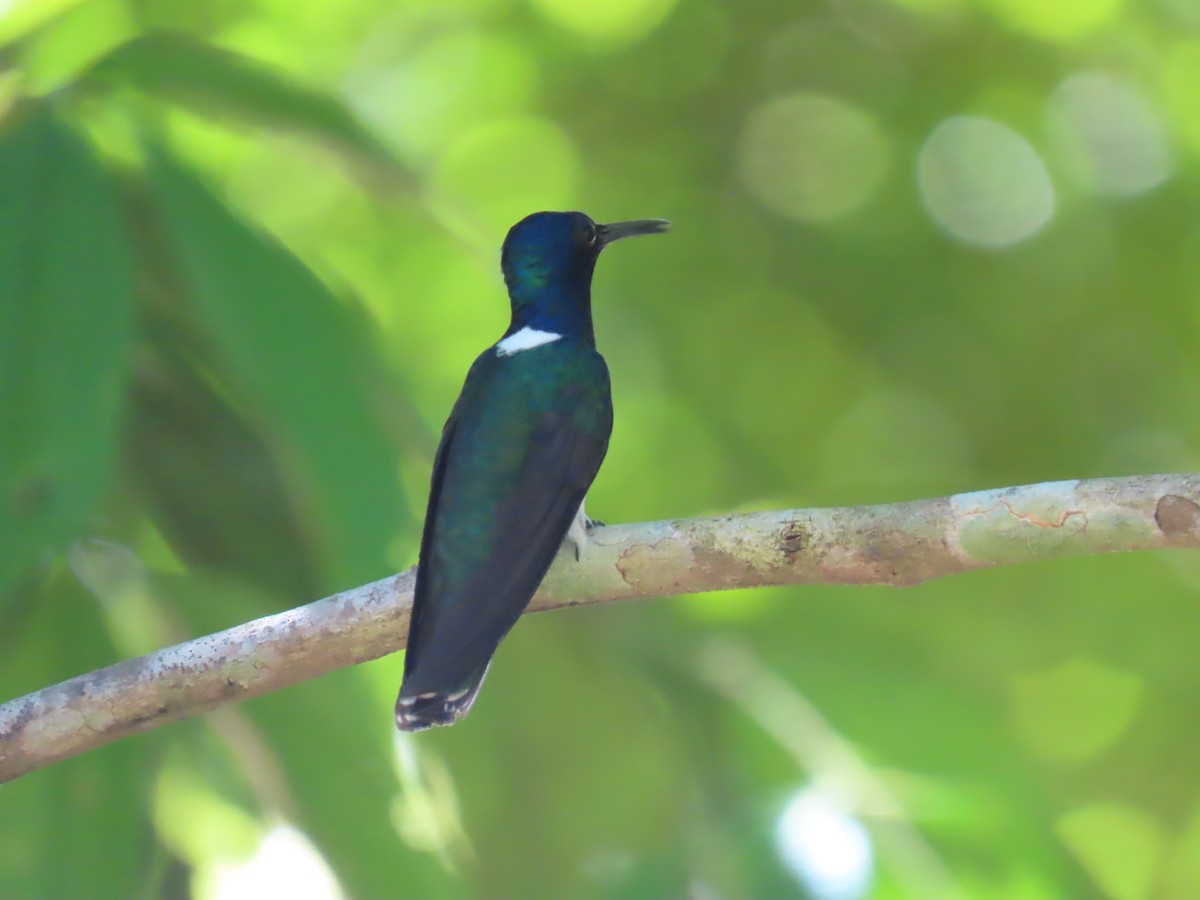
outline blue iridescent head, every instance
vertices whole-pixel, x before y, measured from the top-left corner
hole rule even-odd
[[[538,212],[524,218],[510,229],[503,245],[501,264],[512,306],[510,334],[526,326],[562,334],[577,334],[591,338],[590,284],[596,260],[604,247],[620,238],[665,232],[670,224],[661,218],[599,224],[581,212]]]

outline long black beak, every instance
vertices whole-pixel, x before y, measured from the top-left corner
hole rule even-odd
[[[606,246],[613,242],[624,238],[642,235],[655,234],[666,232],[670,226],[670,222],[663,219],[639,219],[634,220],[598,225],[597,232],[602,246]]]

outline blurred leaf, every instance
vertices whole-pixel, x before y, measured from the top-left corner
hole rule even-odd
[[[137,32],[137,25],[127,4],[120,0],[90,0],[67,9],[40,25],[35,34],[27,37],[11,48],[14,56],[19,62],[24,92],[32,96],[44,97],[71,83],[94,62]]]
[[[294,602],[317,595],[322,585],[313,538],[282,478],[279,463],[262,437],[187,362],[172,351],[169,340],[159,335],[152,348],[147,348],[141,356],[132,393],[126,463],[130,478],[139,486],[162,531],[186,563],[241,578]]]
[[[161,894],[148,883],[165,853],[155,841],[148,820],[146,792],[163,737],[155,733],[120,742],[24,776],[0,788],[0,882],[5,898],[132,897]],[[36,611],[21,630],[21,639],[7,647],[0,673],[0,697],[16,696],[48,684],[113,662],[117,652],[107,639],[105,618],[97,604],[66,578],[56,578],[37,597]]]
[[[131,332],[131,262],[112,188],[88,146],[43,107],[21,110],[0,137],[0,294],[0,408],[4,416],[0,437],[0,592],[8,589],[52,546],[68,541],[83,526],[110,477]]]
[[[201,183],[158,149],[151,152],[150,185],[183,282],[195,303],[201,324],[209,331],[221,362],[226,362],[286,438],[281,452],[301,497],[329,555],[330,587],[347,587],[383,575],[386,549],[405,521],[395,452],[371,410],[372,375],[378,375],[365,329],[352,308],[340,304],[311,272],[276,242],[247,226],[222,205]]]
[[[341,100],[332,95],[302,85],[248,57],[205,43],[184,33],[156,32],[138,36],[102,58],[79,80],[83,88],[128,86],[185,105],[203,114],[229,116],[255,128],[276,127],[327,144],[335,150],[394,178],[404,173],[396,157]]]

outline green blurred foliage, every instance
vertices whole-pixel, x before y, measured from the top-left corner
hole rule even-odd
[[[1200,14],[1189,0],[839,0],[721,4],[704,0],[454,0],[450,2],[14,0],[0,14],[0,679],[4,697],[383,576],[414,561],[433,443],[472,357],[500,335],[508,315],[495,252],[508,225],[537,208],[580,208],[600,219],[666,215],[676,231],[606,253],[593,291],[598,339],[612,369],[617,427],[588,509],[610,523],[800,505],[891,501],[1056,478],[1200,469],[1200,424],[1186,412],[1199,388]],[[1200,567],[1189,553],[1072,560],[962,576],[910,590],[818,588],[739,592],[531,617],[506,641],[474,713],[456,728],[399,740],[390,719],[400,660],[387,659],[111,746],[0,787],[0,895],[5,897],[264,896],[454,897],[1195,897],[1200,889],[1200,765],[1195,754]]]

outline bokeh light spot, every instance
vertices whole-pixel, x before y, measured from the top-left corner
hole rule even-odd
[[[991,5],[997,17],[1011,27],[1042,39],[1060,42],[1073,41],[1114,20],[1121,10],[1122,0],[1023,0],[991,0]]]
[[[1200,5],[1193,0],[1159,0],[1157,5],[1169,18],[1171,24],[1200,31]]]
[[[762,205],[784,216],[804,221],[824,221],[845,215],[864,205],[880,185],[887,165],[887,142],[871,116],[846,101],[825,95],[801,93],[770,100],[752,112],[742,131],[739,156],[741,175],[748,189]]]
[[[267,833],[252,857],[243,864],[235,866],[219,865],[206,881],[205,890],[197,890],[196,895],[206,900],[252,900],[272,896],[293,898],[297,900],[340,900],[344,896],[332,871],[317,849],[303,833],[288,825],[278,825]]]
[[[1161,827],[1156,820],[1143,811],[1127,806],[1112,804],[1097,804],[1073,810],[1057,820],[1055,830],[1095,882],[1103,894],[1116,900],[1127,900],[1155,896],[1155,879],[1163,849],[1163,836]]]
[[[1014,679],[1010,689],[1010,701],[1015,730],[1023,741],[1040,756],[1057,762],[1077,762],[1093,757],[1112,744],[1130,725],[1142,696],[1142,686],[1138,677],[1084,660],[1073,660],[1052,670],[1026,674]]]
[[[584,36],[609,42],[630,42],[646,35],[661,23],[675,5],[675,0],[606,0],[602,2],[580,2],[576,0],[531,0],[533,6],[550,20],[571,31]]]
[[[1031,145],[1014,130],[998,122],[980,117],[962,116],[943,121],[928,137],[918,155],[917,176],[922,199],[933,220],[954,238],[983,247],[1001,247],[1029,238],[1049,221],[1055,210],[1055,192],[1043,161]]]
[[[1063,154],[1071,163],[1070,169],[1085,185],[1098,193],[1114,196],[1133,196],[1151,189],[1166,179],[1169,173],[1167,138],[1159,118],[1144,97],[1122,79],[1102,73],[1081,73],[1065,79],[1051,96],[1048,106],[1049,125]]]
[[[376,50],[374,44],[384,42],[384,37],[374,38],[365,55],[380,55],[384,60],[361,65],[347,80],[346,90],[354,106],[371,124],[392,139],[405,154],[421,162],[442,148],[447,140],[465,128],[496,117],[522,114],[532,103],[540,75],[530,54],[518,41],[464,27],[433,38],[399,60],[395,59],[396,35],[387,32],[388,44]]]
[[[508,228],[526,215],[537,210],[573,208],[580,168],[579,155],[573,142],[556,123],[533,117],[515,117],[494,121],[471,130],[450,144],[433,172],[431,202],[436,214],[448,228],[480,246],[498,246]]]
[[[795,794],[787,804],[777,824],[775,835],[776,850],[787,867],[815,898],[822,900],[848,900],[864,896],[871,882],[873,871],[873,852],[869,835],[861,823],[812,789],[804,789]]]

